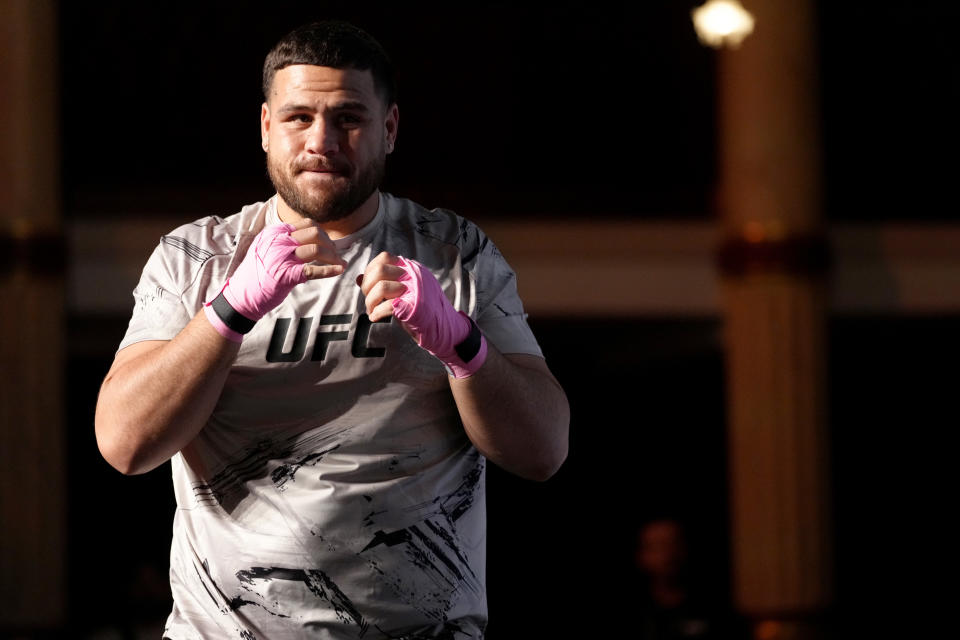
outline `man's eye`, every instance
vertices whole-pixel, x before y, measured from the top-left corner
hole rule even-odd
[[[358,116],[350,114],[341,114],[338,118],[338,124],[342,127],[347,127],[359,125],[363,122],[362,118]]]
[[[295,114],[289,117],[289,121],[307,123],[313,120],[308,114]]]

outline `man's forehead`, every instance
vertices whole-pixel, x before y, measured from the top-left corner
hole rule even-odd
[[[377,99],[375,85],[372,74],[369,70],[363,70],[352,68],[340,68],[303,64],[286,66],[275,73],[270,90],[271,100],[278,98],[282,100],[289,95],[314,93],[336,94],[355,99]]]

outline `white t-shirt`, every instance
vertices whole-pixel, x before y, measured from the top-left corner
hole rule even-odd
[[[170,573],[174,605],[164,635],[170,638],[348,638],[481,637],[486,624],[484,459],[465,436],[442,364],[419,348],[395,321],[369,323],[355,278],[383,250],[420,261],[435,275],[454,306],[473,316],[489,341],[502,352],[541,355],[517,295],[514,274],[495,247],[476,226],[448,211],[427,209],[382,192],[377,216],[363,229],[334,243],[348,265],[344,275],[300,284],[246,336],[213,414],[196,439],[171,460],[177,507],[174,523]],[[277,224],[276,197],[225,219],[211,216],[181,227],[161,239],[134,292],[135,308],[121,348],[139,341],[172,339],[219,289],[241,261],[252,238],[267,224]]]

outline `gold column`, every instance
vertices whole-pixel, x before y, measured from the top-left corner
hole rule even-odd
[[[816,59],[812,1],[744,0],[744,7],[756,17],[755,30],[738,49],[721,51],[718,68],[720,209],[726,239],[720,255],[725,325],[734,603],[754,624],[754,637],[765,639],[821,637],[818,617],[832,602],[832,572],[826,400],[826,242],[822,224]]]
[[[0,0],[0,299],[4,304],[0,319],[0,585],[0,632],[48,629],[61,625],[65,619],[66,535],[65,436],[63,418],[64,320],[64,245],[60,222],[57,37],[55,2],[51,0]]]

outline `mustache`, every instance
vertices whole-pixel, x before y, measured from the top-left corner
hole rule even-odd
[[[293,164],[293,168],[297,173],[305,171],[323,171],[341,173],[348,173],[350,168],[346,163],[322,160],[320,159],[307,160],[297,161]]]

